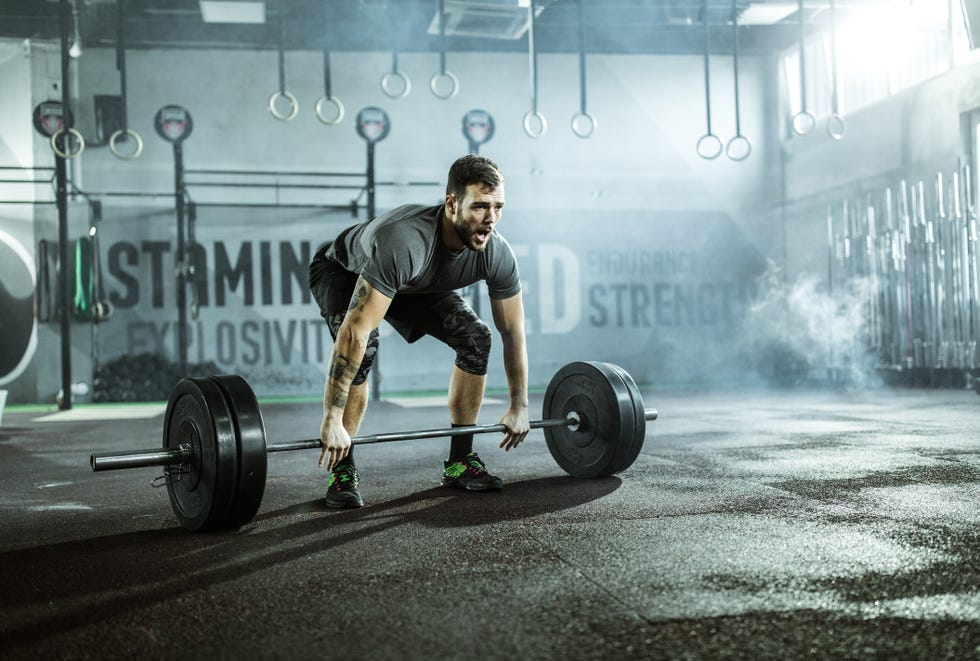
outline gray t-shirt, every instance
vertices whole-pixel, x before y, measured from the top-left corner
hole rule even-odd
[[[509,243],[495,230],[491,235],[485,250],[480,252],[464,249],[458,253],[452,253],[443,244],[439,233],[444,205],[432,206],[404,205],[371,220],[344,230],[325,253],[327,257],[337,262],[347,270],[359,274],[381,293],[391,298],[398,294],[417,294],[452,291],[482,280],[487,282],[490,298],[504,300],[521,292],[517,260]]]

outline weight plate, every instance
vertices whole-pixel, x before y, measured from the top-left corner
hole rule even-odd
[[[638,421],[643,421],[643,412],[637,413],[634,398],[623,376],[623,369],[611,363],[596,363],[597,368],[604,373],[611,383],[616,384],[617,391],[624,395],[628,410],[624,414],[616,451],[612,463],[612,473],[618,473],[625,465],[627,457],[632,453],[638,431]]]
[[[610,365],[619,373],[633,401],[635,426],[632,442],[625,445],[628,449],[623,454],[615,470],[616,474],[630,467],[635,461],[642,449],[646,434],[646,427],[645,408],[640,390],[633,379],[626,370],[616,365]]]
[[[164,424],[163,447],[169,449],[184,444],[191,445],[193,452],[189,464],[181,467],[171,465],[167,468],[170,475],[167,486],[173,510],[180,524],[190,531],[204,531],[226,527],[228,512],[235,495],[237,478],[237,446],[234,426],[223,396],[218,386],[208,378],[184,378],[175,386],[168,401]]]
[[[617,454],[625,431],[629,439],[633,437],[633,401],[622,380],[601,363],[573,362],[561,368],[551,380],[546,390],[543,405],[544,419],[565,418],[569,412],[576,411],[583,422],[578,429],[572,430],[565,426],[545,428],[545,436],[550,452],[561,468],[575,477],[597,477],[610,475],[616,471]]]
[[[263,497],[267,470],[267,444],[264,423],[255,394],[244,379],[236,375],[222,375],[210,377],[223,391],[236,433],[238,465],[237,490],[230,506],[227,522],[229,528],[239,528],[252,520],[259,508]]]

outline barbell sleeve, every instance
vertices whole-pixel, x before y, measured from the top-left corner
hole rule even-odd
[[[92,454],[89,459],[92,470],[96,472],[122,469],[157,466],[164,466],[185,463],[193,457],[193,452],[190,445],[182,445],[176,448],[166,449],[153,449]]]

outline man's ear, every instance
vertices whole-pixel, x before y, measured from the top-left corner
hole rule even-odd
[[[454,194],[447,194],[445,200],[445,206],[447,215],[451,215],[454,216],[457,210],[456,205],[457,200]]]

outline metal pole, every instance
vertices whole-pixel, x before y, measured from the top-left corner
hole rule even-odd
[[[367,170],[366,174],[367,198],[367,219],[370,220],[374,218],[376,214],[375,199],[375,173],[374,150],[375,143],[371,141],[367,141]],[[371,399],[374,401],[380,401],[381,397],[381,387],[380,364],[378,359],[379,349],[376,352],[372,370],[371,371]]]
[[[181,141],[173,142],[175,170],[176,232],[177,230],[175,260],[176,269],[175,278],[175,289],[178,318],[177,335],[177,351],[179,374],[182,377],[187,375],[187,342],[186,277],[185,232],[185,192],[182,147]]]
[[[71,383],[72,379],[71,356],[71,305],[69,269],[67,190],[66,159],[56,155],[56,174],[59,250],[59,278],[61,293],[60,338],[61,362],[61,388],[62,396],[58,409],[69,411],[72,407]],[[61,0],[60,7],[62,108],[64,125],[63,139],[67,142],[70,138],[71,118],[69,84],[69,70],[70,58],[68,52],[70,9],[68,0]]]

